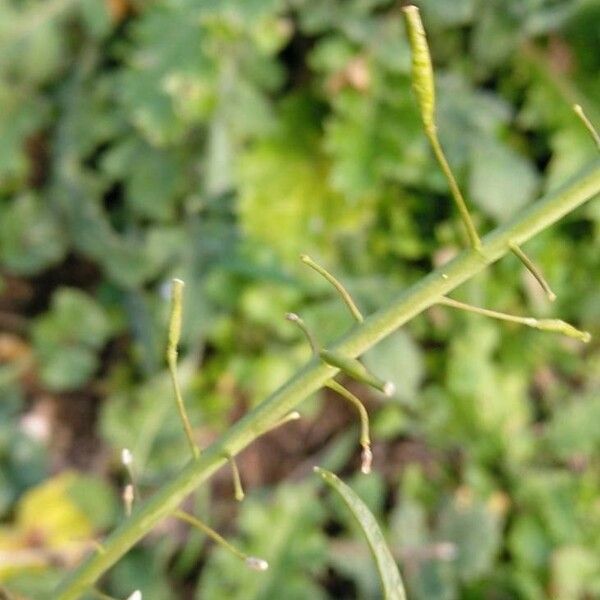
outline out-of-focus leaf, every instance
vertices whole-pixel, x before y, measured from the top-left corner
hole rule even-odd
[[[600,430],[595,426],[600,420],[600,396],[594,393],[587,397],[575,398],[566,406],[557,411],[548,426],[545,437],[550,448],[562,459],[577,458],[585,458],[590,459],[600,450]]]
[[[111,331],[111,325],[104,309],[85,293],[75,289],[61,288],[54,293],[50,311],[36,321],[33,328],[33,344],[40,367],[43,380],[52,389],[73,389],[85,383],[93,373],[97,365],[96,353],[106,341]]]
[[[538,177],[534,168],[528,160],[505,145],[498,143],[480,141],[473,146],[472,151],[469,185],[469,192],[472,199],[484,212],[498,221],[504,221],[515,214],[522,206],[531,200],[538,187]]]
[[[8,269],[14,272],[26,274],[33,274],[61,259],[65,251],[66,241],[55,217],[45,204],[32,194],[15,198],[11,203],[4,207],[0,207],[0,258]]]
[[[51,565],[51,552],[66,553],[68,559],[70,552],[82,549],[81,545],[89,542],[95,532],[93,515],[87,515],[71,494],[73,487],[77,488],[79,476],[71,472],[66,472],[43,483],[27,491],[18,502],[14,523],[0,528],[0,548],[7,553],[7,557],[14,556],[14,561],[3,561],[0,577],[1,581],[20,572],[34,572]]]
[[[551,561],[552,567],[552,585],[557,597],[567,600],[576,600],[587,596],[593,597],[600,593],[600,567],[595,552],[580,546],[563,546],[554,553]]]
[[[464,581],[469,581],[488,573],[493,567],[494,561],[501,545],[501,521],[500,516],[492,511],[488,506],[469,497],[467,490],[464,495],[459,494],[445,507],[440,516],[439,534],[441,538],[454,544],[457,550],[456,568],[459,575]]]
[[[324,572],[326,552],[325,540],[320,528],[322,524],[323,512],[315,495],[315,486],[307,484],[282,484],[271,499],[259,495],[247,497],[243,504],[239,520],[242,537],[232,542],[249,555],[261,557],[269,562],[269,570],[259,573],[246,568],[239,559],[221,548],[216,548],[212,551],[207,565],[201,575],[197,590],[197,600],[207,597],[219,600],[266,600],[284,595],[291,600],[303,600],[308,597],[323,600],[328,596],[314,580]]]
[[[370,511],[354,491],[345,484],[334,474],[315,466],[315,471],[320,475],[322,479],[340,495],[360,525],[366,537],[377,565],[381,580],[384,596],[388,600],[405,600],[406,596],[398,568],[392,556],[377,522]]]
[[[371,370],[384,380],[393,382],[396,387],[395,399],[405,402],[414,403],[420,385],[424,375],[423,361],[420,349],[406,331],[401,330],[389,336],[365,355],[365,363]]]
[[[351,230],[369,218],[368,206],[363,202],[351,201],[327,186],[328,172],[328,161],[320,154],[315,142],[314,131],[303,129],[302,123],[307,123],[306,109],[312,110],[305,100],[296,99],[285,108],[286,114],[282,129],[277,137],[260,143],[249,149],[241,159],[239,182],[240,186],[240,214],[242,225],[250,236],[276,249],[285,258],[290,260],[301,252],[310,252],[316,248],[331,252],[332,241]]]

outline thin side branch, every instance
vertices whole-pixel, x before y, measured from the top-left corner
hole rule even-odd
[[[336,392],[352,404],[358,410],[361,425],[360,444],[362,448],[362,458],[361,471],[365,474],[371,473],[372,457],[370,434],[369,418],[368,413],[363,403],[353,394],[335,380],[332,380],[325,385],[329,388]]]
[[[573,108],[575,112],[589,132],[597,147],[600,151],[600,135],[590,120],[585,113],[583,109],[579,104],[575,104]]]
[[[515,254],[537,281],[544,291],[551,302],[556,301],[556,294],[554,293],[540,270],[533,262],[523,251],[519,246],[511,242],[510,247],[511,251]]]
[[[341,282],[337,279],[323,267],[319,265],[307,255],[301,255],[301,260],[310,267],[325,278],[338,292],[349,309],[351,313],[357,322],[362,323],[364,319],[362,314],[355,303],[350,294],[341,283]]]
[[[191,525],[195,528],[202,532],[222,547],[241,560],[250,568],[254,570],[261,571],[267,570],[269,565],[265,560],[255,557],[250,556],[241,551],[229,542],[217,532],[199,519],[181,510],[176,510],[173,514],[176,518]]]
[[[245,494],[242,485],[240,473],[234,456],[228,453],[227,457],[230,463],[232,474],[233,483],[234,489],[234,496],[237,501],[240,502],[245,498]]]
[[[475,306],[444,297],[439,299],[438,303],[451,307],[467,311],[472,313],[505,321],[513,322],[544,331],[559,333],[586,343],[591,340],[591,334],[586,331],[582,331],[578,329],[566,322],[558,319],[539,319],[531,317],[522,317],[496,311]]]

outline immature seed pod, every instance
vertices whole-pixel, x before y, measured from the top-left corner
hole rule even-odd
[[[435,89],[432,64],[424,28],[420,16],[419,9],[415,6],[410,5],[403,8],[412,58],[412,82],[419,106],[423,122],[427,129],[435,129]]]
[[[395,393],[395,385],[391,382],[387,382],[382,380],[370,372],[361,362],[356,359],[342,355],[338,353],[324,349],[320,353],[321,359],[326,363],[339,369],[354,379],[375,388],[389,397]]]
[[[545,331],[549,331],[563,334],[564,335],[576,339],[585,343],[589,343],[592,337],[589,332],[580,330],[562,320],[556,319],[534,319],[535,322],[530,326]]]
[[[181,335],[182,315],[182,305],[184,282],[176,278],[171,281],[171,309],[169,322],[168,339],[168,358],[172,358],[172,355],[177,356],[177,347],[179,343]]]

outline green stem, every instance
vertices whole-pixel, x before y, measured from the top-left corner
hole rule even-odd
[[[131,517],[120,525],[105,541],[105,552],[92,554],[63,582],[56,595],[56,600],[76,600],[88,589],[133,546],[164,518],[173,513],[184,499],[225,463],[227,453],[234,455],[240,452],[273,424],[283,418],[301,402],[337,374],[339,370],[314,357],[293,377],[235,424],[201,454],[199,459],[190,461],[173,479],[165,484],[151,497],[135,508]],[[463,283],[509,252],[511,242],[521,245],[600,192],[600,161],[595,161],[564,186],[527,208],[510,221],[484,237],[480,251],[465,250],[450,262],[434,271],[401,294],[387,306],[372,314],[330,348],[342,354],[355,357],[360,355]]]
[[[580,119],[590,134],[596,145],[599,151],[600,149],[600,135],[589,118],[587,116],[580,105],[576,104],[574,106],[574,110],[577,115]]]
[[[246,560],[248,556],[230,543],[222,536],[202,521],[191,515],[181,510],[177,510],[172,514],[178,519],[191,525],[205,534],[218,544],[226,549],[242,561]]]
[[[300,257],[303,262],[325,278],[338,292],[350,311],[352,315],[358,323],[362,323],[364,319],[362,314],[353,300],[349,292],[345,288],[342,283],[323,267],[318,264],[307,255],[304,254]]]
[[[475,306],[444,297],[439,299],[438,303],[447,306],[467,311],[472,313],[505,321],[512,322],[545,331],[559,333],[578,340],[587,343],[591,340],[591,333],[579,330],[564,321],[557,319],[539,319],[532,317],[525,317],[513,315]]]
[[[366,409],[362,402],[352,393],[336,381],[331,379],[325,386],[336,392],[352,404],[358,410],[361,425],[360,432],[360,444],[363,449],[362,462],[361,468],[362,472],[366,474],[370,473],[372,457],[370,435],[369,417]]]
[[[234,489],[234,496],[237,501],[240,502],[245,498],[243,487],[239,470],[234,456],[230,454],[227,454],[227,458],[230,463],[232,473],[232,477]]]
[[[447,180],[452,195],[466,230],[470,244],[473,249],[478,249],[481,245],[481,241],[471,217],[464,198],[444,153],[434,125],[425,129],[426,133],[431,145],[435,156]]]
[[[551,302],[556,301],[556,295],[552,290],[542,273],[528,256],[523,251],[519,246],[511,242],[510,247],[511,251],[515,254],[523,264],[530,272],[542,288]]]

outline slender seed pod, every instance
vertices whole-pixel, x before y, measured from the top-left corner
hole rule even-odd
[[[403,8],[412,57],[412,80],[425,130],[435,156],[447,180],[451,193],[464,225],[471,247],[477,251],[481,246],[481,241],[468,209],[464,198],[449,164],[437,135],[437,130],[435,120],[435,88],[432,64],[424,28],[420,16],[419,9],[415,6],[408,6]]]
[[[177,348],[181,337],[182,317],[183,291],[185,283],[181,280],[176,278],[171,281],[171,300],[168,334],[167,361],[177,360]]]
[[[385,395],[389,397],[395,393],[395,385],[391,382],[387,382],[382,380],[370,372],[361,362],[356,359],[342,355],[338,353],[324,349],[320,351],[320,357],[326,363],[339,369],[354,379],[370,386],[380,391]]]
[[[562,320],[556,319],[532,319],[531,326],[540,330],[559,333],[568,337],[576,339],[584,343],[589,343],[592,338],[591,334],[587,331],[583,331],[576,328],[570,324]]]
[[[418,7],[411,5],[403,8],[412,57],[412,82],[419,106],[422,119],[426,129],[435,129],[435,88],[432,63],[426,36]]]
[[[177,368],[178,346],[181,335],[182,313],[182,305],[184,282],[179,279],[173,279],[171,286],[171,307],[168,334],[168,342],[166,355],[169,370],[175,395],[176,403],[179,414],[192,454],[195,459],[199,458],[200,454],[199,448],[194,441],[192,428],[186,411],[177,376]]]

